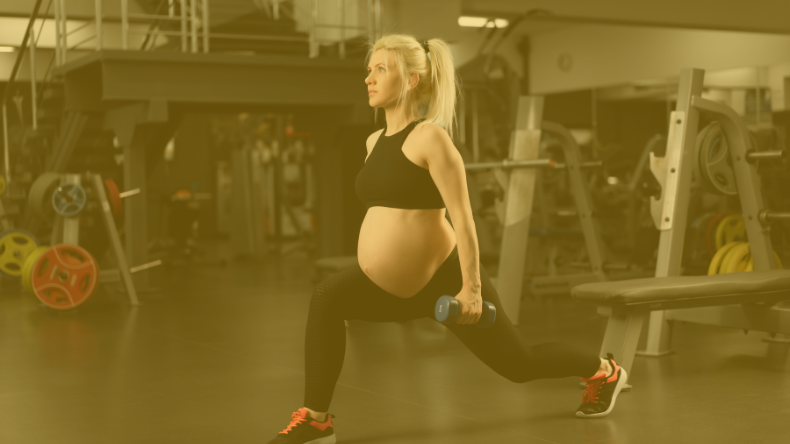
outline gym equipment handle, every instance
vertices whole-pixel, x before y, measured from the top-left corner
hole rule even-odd
[[[437,300],[435,307],[435,317],[438,322],[446,324],[453,323],[457,317],[459,309],[459,303],[453,296],[444,295]],[[496,308],[491,302],[483,301],[482,314],[476,325],[479,328],[489,328],[495,323],[496,315]]]
[[[763,151],[759,152],[753,151],[748,153],[746,157],[749,162],[764,160],[774,160],[783,159],[787,157],[787,150],[776,150],[774,151]]]
[[[766,222],[773,220],[790,220],[790,212],[779,212],[766,210],[762,210],[759,217],[761,221]]]

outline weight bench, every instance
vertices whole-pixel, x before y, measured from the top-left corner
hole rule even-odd
[[[787,310],[770,307],[779,302],[790,299],[790,270],[773,270],[706,276],[659,277],[621,281],[590,283],[577,286],[572,289],[572,295],[575,300],[596,303],[600,314],[609,315],[600,357],[612,352],[617,361],[632,374],[633,361],[644,321],[650,312],[656,310],[671,310],[718,306],[741,305],[732,323],[746,329],[777,333],[790,334],[790,318]],[[673,319],[670,311],[669,321]]]
[[[357,256],[338,256],[336,257],[329,257],[318,259],[315,263],[315,269],[316,271],[314,279],[315,282],[319,282],[332,274],[354,265],[358,263]]]

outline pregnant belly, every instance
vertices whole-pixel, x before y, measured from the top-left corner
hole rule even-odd
[[[358,259],[360,267],[375,284],[390,294],[403,298],[412,297],[426,285],[456,245],[455,233],[449,223],[444,217],[445,210],[407,210],[382,207],[373,207],[368,210],[361,228],[358,245]]]

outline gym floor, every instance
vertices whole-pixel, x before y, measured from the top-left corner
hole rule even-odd
[[[41,308],[34,299],[5,284],[0,295],[0,443],[44,443],[265,443],[290,422],[290,413],[302,406],[304,329],[311,290],[311,261],[298,253],[286,259],[271,258],[257,263],[234,263],[226,269],[197,265],[170,270],[160,292],[140,296],[144,304],[133,310],[122,304],[123,298],[100,295],[77,311],[60,313]],[[790,443],[790,371],[765,358],[767,349],[761,334],[690,324],[676,325],[674,355],[659,359],[637,358],[631,373],[634,390],[620,395],[614,412],[607,418],[586,421],[573,416],[583,394],[575,377],[515,385],[485,367],[444,327],[427,319],[406,324],[351,322],[348,330],[346,359],[332,406],[339,443],[648,443]],[[520,331],[528,342],[567,341],[597,352],[606,322],[592,307],[577,304],[568,297],[524,301]]]

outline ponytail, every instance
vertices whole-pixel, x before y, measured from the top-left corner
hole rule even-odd
[[[430,71],[430,93],[428,97],[428,105],[424,116],[426,121],[434,123],[446,129],[448,134],[452,135],[456,122],[455,108],[456,100],[457,83],[452,55],[449,46],[441,39],[431,39],[426,42]]]

